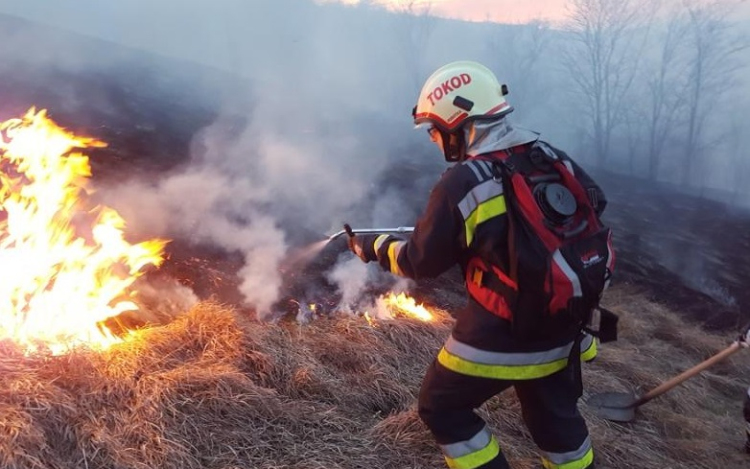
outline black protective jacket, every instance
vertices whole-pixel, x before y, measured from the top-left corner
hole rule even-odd
[[[416,223],[411,240],[405,241],[392,236],[381,236],[376,239],[374,248],[381,266],[392,273],[415,279],[436,277],[457,264],[465,271],[470,258],[479,256],[506,270],[508,266],[508,223],[501,181],[494,177],[492,164],[479,156],[455,165],[445,172],[432,190],[425,211]],[[510,352],[543,351],[566,344],[571,338],[562,338],[556,343],[531,343],[520,341],[510,334],[509,322],[487,311],[469,296],[468,304],[458,313],[452,339],[480,350]],[[598,214],[603,212],[607,202],[603,191],[578,165],[563,152],[553,148],[586,189]]]

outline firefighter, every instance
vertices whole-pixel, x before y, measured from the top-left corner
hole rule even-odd
[[[597,345],[594,338],[577,330],[553,340],[523,341],[511,334],[508,320],[490,312],[477,301],[478,288],[487,288],[467,277],[468,303],[457,314],[451,335],[427,371],[419,394],[418,411],[443,453],[449,468],[509,469],[500,445],[483,420],[475,412],[484,402],[510,387],[514,387],[522,408],[522,417],[541,453],[544,468],[585,469],[594,467],[592,446],[586,424],[576,405],[582,393],[579,362],[594,359]],[[365,262],[378,262],[382,268],[394,274],[415,279],[439,276],[457,263],[467,275],[469,260],[480,256],[507,265],[508,223],[502,185],[494,175],[490,164],[477,157],[502,150],[523,151],[540,141],[538,133],[512,125],[507,116],[514,110],[505,98],[507,90],[489,69],[479,63],[460,61],[440,67],[424,84],[413,112],[416,126],[425,128],[448,162],[455,164],[444,173],[431,192],[425,212],[419,217],[409,241],[388,235],[359,235],[349,238],[349,248]],[[582,169],[562,152],[555,151],[587,190],[598,217],[607,205],[604,194]]]

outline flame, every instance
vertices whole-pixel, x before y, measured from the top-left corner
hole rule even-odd
[[[371,327],[376,327],[376,323],[375,321],[369,313],[370,312],[365,312],[363,315],[363,316],[367,322]]]
[[[100,350],[123,340],[106,328],[101,322],[128,310],[136,310],[137,306],[127,299],[126,291],[148,265],[159,266],[163,260],[164,240],[153,240],[131,245],[124,238],[124,221],[114,209],[89,203],[87,187],[91,172],[88,158],[76,149],[104,147],[104,143],[94,139],[77,136],[60,127],[47,117],[46,110],[37,111],[32,107],[23,118],[0,123],[0,252],[0,338],[9,338],[23,347],[27,353],[47,350],[54,354],[60,354],[81,345]]]
[[[426,322],[429,322],[435,320],[433,314],[421,304],[417,304],[415,299],[403,293],[398,294],[390,293],[381,299],[389,309],[394,310],[399,314]]]

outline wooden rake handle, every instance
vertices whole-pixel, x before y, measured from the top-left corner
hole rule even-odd
[[[726,348],[709,358],[695,366],[674,377],[648,392],[642,396],[631,405],[631,407],[638,407],[666,392],[715,364],[721,361],[743,348],[749,347],[747,343],[744,339],[738,339]]]

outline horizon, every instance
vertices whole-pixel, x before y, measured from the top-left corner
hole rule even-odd
[[[391,11],[405,10],[411,4],[419,11],[427,9],[432,16],[450,19],[473,22],[491,22],[511,24],[524,24],[534,21],[542,21],[554,24],[559,24],[564,22],[568,16],[568,5],[571,0],[536,0],[532,1],[512,0],[369,0]],[[750,3],[746,0],[726,0],[728,4],[736,3],[738,19],[743,20],[750,20]],[[363,4],[363,0],[315,0],[318,4],[333,3],[341,3],[349,5]]]
[[[566,5],[569,0],[537,0],[533,2],[513,0],[468,0],[374,0],[375,3],[389,10],[394,11],[407,8],[410,4],[418,11],[428,10],[431,15],[443,18],[473,22],[524,23],[539,20],[555,23],[562,22],[567,15]],[[317,3],[341,3],[349,5],[355,5],[363,3],[359,0],[316,0]]]

